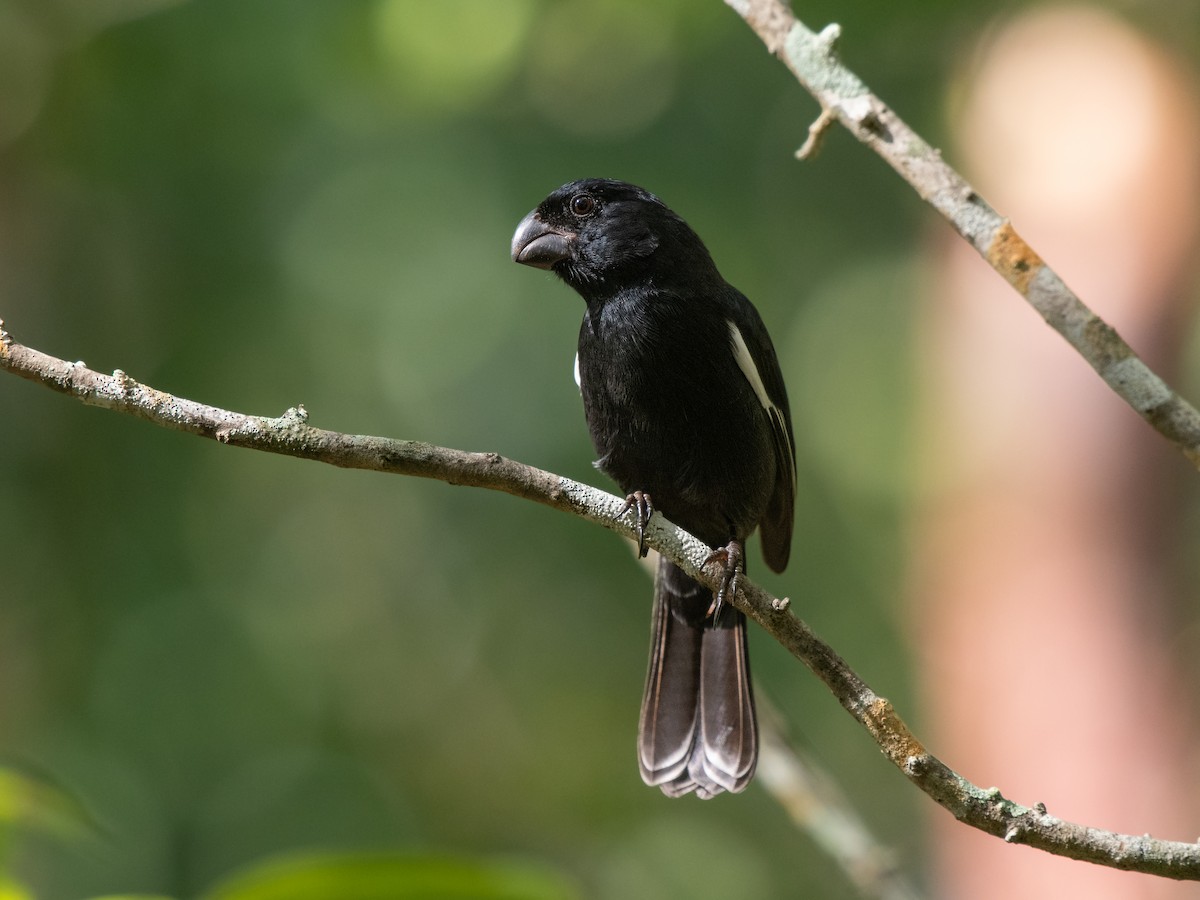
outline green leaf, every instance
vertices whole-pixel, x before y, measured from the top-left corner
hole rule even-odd
[[[47,781],[30,777],[8,768],[0,768],[0,828],[27,827],[62,836],[78,835],[94,824],[80,803],[63,790]],[[5,886],[0,882],[0,900],[7,900],[2,892]]]
[[[237,875],[204,896],[204,900],[328,900],[331,896],[344,900],[481,900],[577,900],[579,893],[564,878],[548,870],[527,864],[448,857],[421,857],[393,854],[318,854],[272,861]]]
[[[34,895],[15,882],[8,880],[0,873],[0,900],[34,900]]]

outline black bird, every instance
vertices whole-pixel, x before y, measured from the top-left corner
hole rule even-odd
[[[650,660],[639,726],[639,761],[643,780],[673,797],[695,790],[702,799],[746,788],[757,762],[757,729],[748,665],[745,616],[725,603],[744,569],[743,542],[760,526],[765,562],[781,572],[789,559],[795,488],[794,440],[785,388],[772,342],[754,305],[721,277],[700,237],[656,196],[637,186],[611,179],[585,179],[559,187],[521,221],[514,235],[511,254],[516,262],[552,271],[582,296],[587,306],[579,337],[575,371],[599,467],[628,494],[625,511],[635,514],[641,555],[647,552],[641,535],[654,509],[715,549],[708,561],[722,564],[724,581],[716,597],[668,560],[660,559],[657,570]]]

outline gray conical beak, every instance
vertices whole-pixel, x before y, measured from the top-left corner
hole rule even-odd
[[[570,253],[570,244],[575,235],[558,231],[541,221],[535,211],[526,216],[519,224],[513,237],[511,250],[513,261],[542,269],[550,269],[556,263],[568,257]]]

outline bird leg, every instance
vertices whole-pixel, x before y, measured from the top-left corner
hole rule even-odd
[[[717,562],[722,566],[722,581],[708,612],[715,624],[727,598],[732,598],[736,593],[738,582],[745,569],[743,547],[739,541],[734,540],[725,546],[712,551],[705,559],[704,566]]]
[[[638,552],[639,558],[647,556],[648,550],[645,540],[645,531],[654,510],[650,494],[642,491],[635,491],[626,496],[624,504],[617,517],[621,518],[632,509],[635,513],[635,525],[638,541]]]

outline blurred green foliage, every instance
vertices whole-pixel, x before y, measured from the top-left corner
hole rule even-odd
[[[756,301],[777,340],[795,408],[801,472],[793,564],[783,577],[761,576],[903,709],[910,708],[897,608],[902,516],[911,481],[909,331],[921,274],[911,261],[930,215],[879,163],[837,132],[814,163],[792,160],[816,107],[719,0],[383,0],[340,4],[295,0],[0,0],[0,315],[21,342],[208,403],[268,415],[303,401],[316,425],[494,451],[599,485],[570,372],[581,305],[561,284],[509,262],[508,241],[518,219],[559,183],[589,174],[626,178],[654,189],[704,236],[726,275]],[[0,897],[72,898],[130,891],[193,897],[274,855],[380,850],[441,854],[444,878],[469,878],[476,857],[518,859],[534,873],[527,888],[436,895],[553,897],[560,881],[593,898],[845,896],[847,884],[760,789],[710,803],[670,801],[639,783],[632,747],[648,638],[650,584],[625,548],[602,531],[503,496],[244,453],[85,407],[13,378],[0,378],[0,760],[30,782],[0,778]],[[936,144],[949,74],[990,11],[941,0],[900,4],[866,0],[800,9],[809,24],[841,21],[847,60]],[[919,799],[815,681],[769,641],[753,636],[757,679],[912,872],[920,872]],[[36,827],[6,812],[15,796],[81,812],[68,830]],[[319,879],[338,869],[368,879],[352,856],[309,859],[287,877]],[[368,888],[324,896],[407,896]]]
[[[530,868],[498,863],[488,864],[449,858],[415,858],[378,854],[348,854],[339,856],[319,855],[278,861],[237,876],[206,895],[204,900],[324,900],[331,897],[345,897],[357,900],[571,900],[579,895],[557,877]]]

